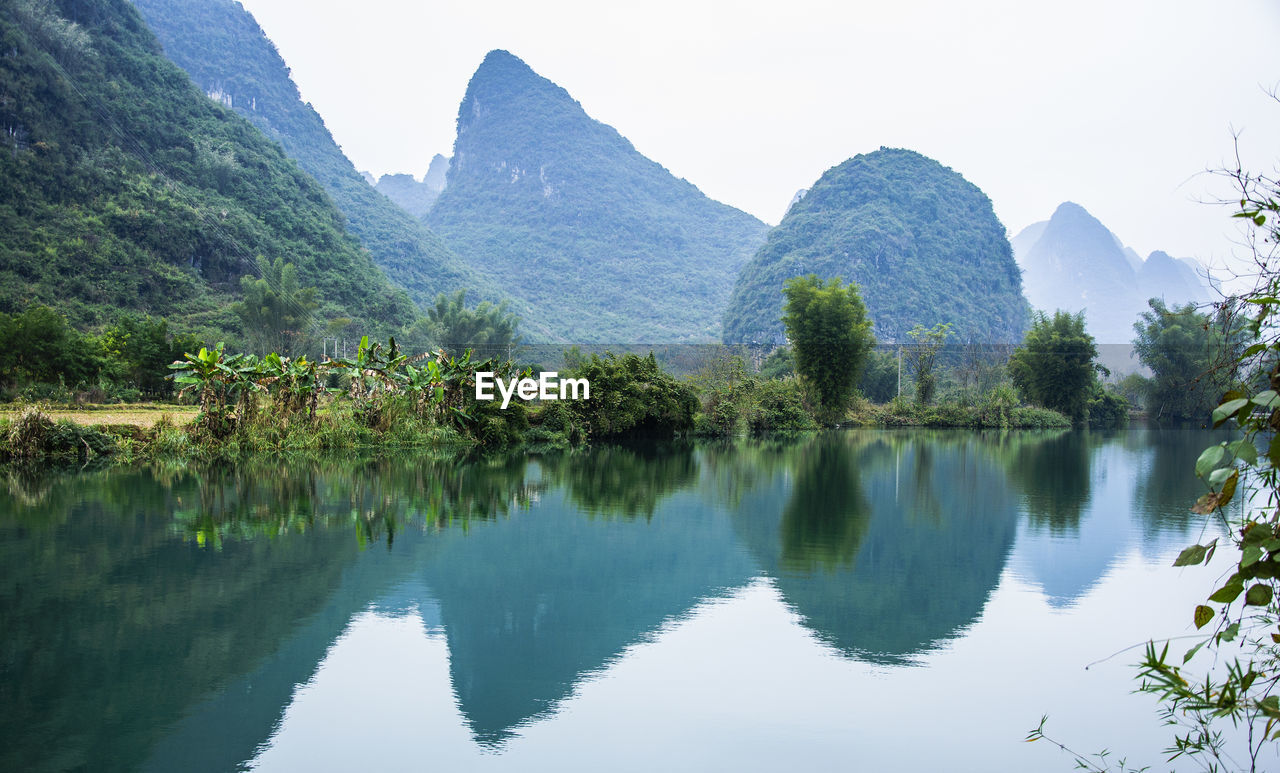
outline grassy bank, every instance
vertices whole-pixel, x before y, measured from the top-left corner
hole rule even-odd
[[[1066,429],[1072,426],[1071,420],[1061,413],[1048,409],[1007,402],[991,401],[975,405],[947,402],[926,405],[903,398],[879,405],[864,401],[858,402],[849,413],[846,424],[867,427],[908,427],[1028,429]]]

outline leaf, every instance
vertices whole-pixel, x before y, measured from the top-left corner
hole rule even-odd
[[[1247,545],[1243,548],[1240,566],[1243,569],[1255,563],[1262,558],[1264,552],[1261,546],[1256,544]]]
[[[1273,409],[1280,405],[1280,397],[1275,390],[1268,389],[1259,393],[1252,398],[1252,402],[1258,406],[1267,409]]]
[[[1243,590],[1243,581],[1237,573],[1231,577],[1225,585],[1210,595],[1208,600],[1224,604],[1228,604],[1236,599]]]
[[[1230,642],[1235,639],[1239,632],[1240,624],[1237,622],[1228,626],[1218,637],[1220,641]]]
[[[1193,647],[1184,654],[1183,663],[1184,665],[1204,646],[1207,640],[1201,642]]]
[[[1262,583],[1258,583],[1249,588],[1245,598],[1245,604],[1253,606],[1266,606],[1271,602],[1273,595],[1273,591],[1270,585]]]
[[[1200,564],[1205,558],[1207,551],[1206,547],[1197,544],[1184,549],[1174,561],[1173,566],[1176,567]]]
[[[1238,398],[1226,401],[1213,410],[1212,415],[1213,423],[1215,427],[1221,424],[1230,418],[1242,409],[1249,405],[1250,400],[1242,398]]]
[[[1256,447],[1251,438],[1244,438],[1229,445],[1227,449],[1238,458],[1251,465],[1256,465],[1258,460],[1258,456]]]
[[[1194,622],[1197,629],[1203,628],[1214,616],[1215,612],[1212,608],[1205,605],[1199,605],[1195,608],[1194,617]]]
[[[1225,449],[1221,446],[1212,446],[1204,450],[1195,463],[1195,472],[1198,477],[1204,478],[1217,466],[1225,455]]]

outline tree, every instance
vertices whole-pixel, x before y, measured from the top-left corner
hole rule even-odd
[[[855,391],[862,368],[875,342],[868,316],[855,282],[845,287],[839,277],[824,283],[815,274],[788,280],[784,285],[785,301],[783,319],[791,346],[796,371],[819,405],[818,415],[825,421],[837,421],[842,418]]]
[[[68,386],[82,385],[96,379],[101,367],[101,360],[95,355],[93,342],[73,329],[64,316],[48,306],[33,304],[17,315],[0,314],[0,337],[6,343],[0,351],[0,381],[11,385],[64,382]]]
[[[918,323],[907,333],[914,342],[904,349],[904,359],[914,379],[917,399],[922,404],[931,404],[936,387],[936,379],[933,372],[937,356],[946,339],[950,335],[951,327],[950,323],[936,325],[928,330]]]
[[[881,404],[892,400],[897,394],[899,375],[898,360],[894,353],[881,349],[870,351],[857,387],[864,397],[875,403]]]
[[[518,329],[521,318],[509,310],[506,300],[497,305],[484,301],[469,310],[466,305],[466,289],[451,294],[439,293],[434,306],[428,309],[426,319],[414,324],[406,333],[406,341],[415,348],[424,347],[429,343],[455,355],[466,349],[475,349],[485,356],[506,356],[511,347],[519,345]]]
[[[243,323],[250,346],[263,354],[273,352],[290,357],[301,346],[311,324],[313,313],[318,305],[316,287],[302,287],[297,268],[278,256],[274,261],[268,262],[262,258],[258,259],[259,279],[246,275],[240,280],[244,299],[232,307]]]
[[[1010,360],[1009,371],[1014,384],[1028,402],[1064,413],[1078,423],[1083,423],[1087,418],[1086,406],[1097,382],[1097,350],[1093,337],[1086,332],[1083,312],[1072,314],[1057,310],[1051,319],[1044,312],[1035,312],[1032,326]]]
[[[1137,335],[1133,344],[1141,362],[1153,371],[1153,376],[1146,385],[1145,402],[1151,413],[1158,418],[1203,419],[1212,410],[1218,396],[1231,386],[1235,376],[1235,367],[1214,367],[1215,361],[1224,357],[1231,359],[1239,350],[1239,332],[1232,333],[1228,315],[1199,313],[1193,304],[1169,308],[1162,299],[1152,298],[1149,302],[1150,310],[1142,313],[1134,328]]]

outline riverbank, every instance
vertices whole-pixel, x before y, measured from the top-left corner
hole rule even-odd
[[[995,429],[1070,429],[1073,422],[1066,416],[1050,409],[1005,402],[989,402],[977,405],[965,405],[954,402],[925,405],[902,398],[878,405],[862,400],[851,410],[845,423],[850,426],[867,427],[909,427]]]

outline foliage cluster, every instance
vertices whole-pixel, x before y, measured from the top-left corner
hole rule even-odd
[[[450,296],[442,292],[437,296],[434,305],[428,308],[426,317],[416,322],[405,331],[405,340],[421,349],[431,345],[455,354],[468,350],[494,356],[506,355],[510,357],[513,348],[519,345],[519,317],[510,311],[506,300],[496,305],[484,300],[470,309],[466,304],[467,290],[459,290]]]
[[[1236,378],[1235,362],[1243,349],[1242,330],[1232,330],[1233,318],[1225,311],[1212,315],[1201,312],[1192,304],[1170,307],[1157,297],[1149,300],[1149,308],[1134,325],[1135,333],[1134,348],[1141,362],[1154,374],[1142,384],[1143,400],[1153,418],[1202,419],[1214,408],[1218,397],[1232,387]]]
[[[713,363],[691,380],[699,392],[700,408],[695,424],[695,434],[717,436],[735,436],[744,432],[751,434],[803,431],[817,429],[818,425],[802,400],[800,383],[793,377],[772,378],[751,375],[743,358],[737,355],[726,355]]]
[[[573,369],[569,376],[588,379],[591,386],[591,399],[574,402],[569,409],[591,439],[607,439],[626,435],[669,436],[692,429],[699,402],[693,387],[675,378],[661,369],[652,353],[645,357],[629,354],[619,357],[607,352],[603,357],[594,354]]]
[[[848,420],[851,424],[862,426],[905,427],[933,427],[1021,429],[1058,429],[1071,427],[1071,420],[1059,412],[1044,408],[1022,405],[1011,388],[1004,385],[995,389],[978,402],[943,401],[935,404],[924,404],[904,398],[896,398],[880,406],[860,400],[849,413]]]
[[[1093,337],[1086,332],[1083,312],[1072,314],[1057,310],[1051,318],[1042,312],[1035,313],[1033,323],[1022,344],[1014,351],[1008,366],[1013,383],[1028,402],[1057,411],[1069,417],[1075,424],[1100,427],[1119,426],[1127,419],[1127,404],[1119,391],[1103,388],[1098,376],[1101,366],[1096,362],[1097,350]]]
[[[868,354],[876,343],[856,283],[845,287],[840,277],[823,282],[816,274],[789,279],[784,286],[785,303],[783,317],[796,371],[804,385],[813,394],[817,416],[824,422],[838,422],[846,412]]]
[[[169,396],[172,384],[165,380],[166,366],[196,343],[193,337],[171,334],[165,321],[123,312],[98,336],[82,334],[73,329],[65,317],[50,307],[35,304],[16,314],[0,314],[0,339],[7,343],[0,351],[0,389],[5,397],[58,398],[68,399],[77,394],[100,399]]]

